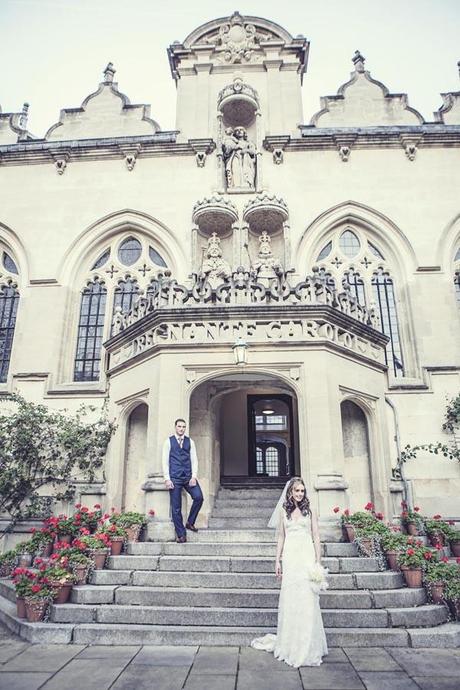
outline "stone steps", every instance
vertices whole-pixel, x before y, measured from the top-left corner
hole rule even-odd
[[[150,555],[189,556],[236,556],[249,557],[265,556],[274,559],[276,552],[276,546],[275,542],[260,543],[218,542],[189,541],[185,544],[169,543],[160,544],[149,542],[128,543],[127,554],[132,555],[141,555],[146,556]],[[337,543],[322,543],[322,554],[326,557],[352,557],[358,555],[355,545],[351,543],[335,542]],[[205,533],[200,531],[199,536]]]
[[[188,572],[228,572],[273,573],[274,569],[274,556],[254,556],[250,558],[239,556],[228,556],[194,555],[186,557],[187,568]],[[184,556],[165,556],[122,555],[108,558],[108,568],[114,570],[124,569],[141,570],[181,571],[184,567]],[[322,563],[332,573],[371,572],[377,572],[379,568],[377,559],[373,558],[345,557],[324,557]]]
[[[150,605],[204,607],[273,608],[278,605],[279,589],[270,589],[255,591],[250,589],[172,588],[122,585],[100,586],[86,585],[73,588],[71,596],[72,604],[118,604],[139,606]],[[343,590],[328,590],[320,594],[320,604],[322,609],[338,609],[403,608],[421,606],[427,602],[424,588],[416,589],[403,588],[394,590]]]
[[[236,517],[210,517],[208,523],[209,529],[213,530],[216,529],[228,530],[235,529],[263,529],[267,527],[268,517],[251,517],[242,516],[240,512],[240,515]]]
[[[241,627],[276,627],[277,619],[277,608],[218,607],[162,606],[143,605],[139,606],[116,604],[97,605],[63,604],[51,606],[51,621],[58,623],[84,623],[89,622],[113,624],[139,624],[169,626],[192,626]],[[349,626],[364,628],[418,627],[438,625],[447,621],[448,613],[446,607],[439,605],[428,605],[420,607],[383,609],[323,609],[323,620],[325,628],[340,628]]]

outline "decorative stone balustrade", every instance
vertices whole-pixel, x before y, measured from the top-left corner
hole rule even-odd
[[[147,295],[138,299],[129,313],[123,314],[119,310],[115,312],[112,334],[116,336],[148,316],[163,310],[182,310],[202,308],[215,309],[217,316],[219,308],[236,306],[256,309],[261,306],[316,305],[327,306],[342,314],[351,317],[361,324],[378,329],[378,320],[374,310],[363,307],[349,291],[339,292],[333,287],[327,284],[327,277],[320,274],[318,270],[295,285],[291,285],[288,274],[281,272],[267,286],[258,282],[255,274],[240,266],[231,276],[215,287],[211,286],[206,277],[196,276],[191,287],[182,286],[172,277],[170,271],[165,271],[150,285]],[[250,312],[249,319],[256,315]]]

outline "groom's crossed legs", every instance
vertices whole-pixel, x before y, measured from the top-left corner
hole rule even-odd
[[[177,537],[186,537],[186,530],[184,526],[182,512],[182,489],[186,490],[193,500],[188,519],[186,524],[194,525],[199,512],[203,503],[203,495],[200,487],[197,481],[195,486],[189,486],[189,480],[176,479],[172,478],[174,488],[169,490],[170,494],[171,512],[175,530]]]

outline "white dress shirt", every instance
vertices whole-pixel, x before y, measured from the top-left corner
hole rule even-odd
[[[162,463],[164,479],[166,481],[170,481],[169,463],[170,443],[170,438],[168,437],[164,442],[163,446],[162,455]],[[190,443],[190,451],[192,474],[192,478],[196,479],[198,471],[198,462],[195,444],[193,440],[189,437]],[[176,435],[179,446],[181,446],[180,437]],[[182,439],[186,438],[182,435]]]

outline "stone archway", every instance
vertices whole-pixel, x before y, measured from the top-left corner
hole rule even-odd
[[[285,433],[286,441],[282,437],[275,439],[275,432],[265,429],[266,437],[258,440],[273,441],[288,448],[287,457],[292,457],[292,473],[300,471],[297,399],[296,392],[280,378],[274,375],[247,372],[217,376],[198,385],[193,392],[190,399],[190,435],[195,440],[199,461],[199,477],[205,495],[208,499],[203,509],[203,519],[210,511],[222,481],[234,485],[249,483],[257,484],[257,480],[279,482],[283,483],[288,475],[285,471],[276,476],[255,476],[255,472],[251,472],[250,444],[248,420],[248,401],[251,396],[273,402],[279,399],[289,399],[291,411],[289,437]]]
[[[121,508],[123,510],[144,512],[144,494],[140,487],[145,479],[146,473],[146,461],[148,422],[148,405],[144,403],[139,403],[131,412],[126,422],[125,447],[125,457]]]
[[[371,467],[371,446],[369,436],[368,420],[361,407],[351,400],[344,400],[341,404],[341,414],[343,449],[345,463],[344,472],[344,477],[349,486],[350,506],[352,510],[362,510],[366,503],[374,500]]]

